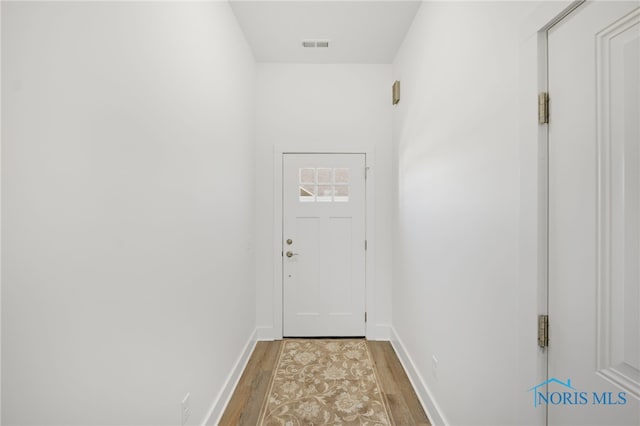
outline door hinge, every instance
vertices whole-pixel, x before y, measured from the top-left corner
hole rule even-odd
[[[365,252],[368,248],[368,243],[366,239],[364,242],[364,246]]]
[[[541,92],[538,96],[538,114],[539,124],[545,124],[549,123],[549,94],[546,92]]]
[[[365,324],[367,321],[367,311],[366,313],[365,311],[364,316]]]
[[[547,348],[549,344],[549,319],[548,315],[538,315],[538,346],[542,348]]]
[[[364,175],[365,181],[368,177],[368,174],[370,167],[368,166],[367,165],[364,169]]]

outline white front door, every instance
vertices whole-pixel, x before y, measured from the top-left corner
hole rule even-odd
[[[548,385],[537,402],[548,407],[548,423],[554,425],[640,425],[640,60],[640,2],[592,2],[588,1],[548,31],[548,45],[550,113],[549,134],[549,320]]]
[[[365,336],[365,154],[284,154],[283,163],[283,292],[284,336]]]

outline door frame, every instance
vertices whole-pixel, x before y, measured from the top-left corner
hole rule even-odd
[[[365,310],[367,314],[367,320],[365,324],[365,338],[373,340],[389,338],[376,328],[376,310],[374,284],[375,280],[375,272],[373,259],[375,259],[375,186],[375,148],[358,146],[349,147],[347,143],[342,144],[338,143],[325,147],[312,147],[318,149],[306,149],[302,150],[298,147],[283,145],[274,146],[273,157],[274,177],[273,188],[274,192],[273,255],[274,274],[273,279],[273,310],[274,320],[273,331],[276,339],[283,339],[283,301],[284,291],[282,254],[283,222],[283,162],[285,154],[365,154],[365,165],[368,173],[365,182],[365,237],[369,243],[365,254]]]
[[[538,180],[539,188],[538,219],[540,225],[538,231],[539,251],[538,266],[540,274],[538,284],[538,314],[549,315],[550,278],[549,273],[550,252],[549,241],[550,237],[549,220],[550,173],[549,166],[549,124],[539,124],[538,132],[539,155],[538,159],[539,175]],[[549,44],[548,33],[551,28],[560,23],[588,0],[573,0],[544,24],[537,32],[538,46],[537,68],[538,76],[537,93],[549,92],[549,79],[548,50]],[[543,363],[543,380],[549,380],[549,351],[545,348],[539,348],[539,356]],[[545,404],[544,417],[544,424],[549,425],[549,406]]]
[[[519,399],[518,410],[522,419],[531,424],[547,425],[547,412],[534,407],[529,398],[524,396],[528,388],[547,380],[547,353],[537,346],[537,316],[548,312],[548,126],[538,124],[537,98],[539,93],[547,90],[547,30],[558,23],[586,0],[560,0],[552,2],[543,2],[535,6],[520,24],[519,39],[519,99],[521,107],[519,114],[520,182],[519,239],[518,310],[521,314],[518,320],[521,332],[518,345],[518,357],[522,366],[517,379],[518,387],[523,390],[523,397]]]

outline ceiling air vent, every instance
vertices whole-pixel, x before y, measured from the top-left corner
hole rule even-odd
[[[329,46],[329,40],[303,40],[302,42],[302,46],[306,48],[316,48],[314,47],[323,48],[328,48]]]

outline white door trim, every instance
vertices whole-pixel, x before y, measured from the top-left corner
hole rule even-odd
[[[538,314],[548,315],[549,311],[549,211],[549,184],[550,180],[549,163],[549,124],[538,125],[539,158],[538,162],[539,168],[539,202],[538,206],[539,224],[538,234],[539,250],[539,257],[538,261],[540,276],[538,284]],[[563,20],[586,1],[584,0],[573,0],[559,11],[538,30],[538,56],[537,60],[538,78],[538,92],[549,92],[548,43],[548,31]],[[549,378],[549,363],[548,350],[538,348],[540,358],[544,366],[544,375],[539,383]],[[546,405],[544,411],[544,424],[548,426],[549,413]]]
[[[368,175],[365,183],[366,199],[365,213],[366,235],[368,246],[365,256],[366,268],[365,277],[367,322],[365,326],[365,337],[372,340],[389,339],[385,334],[386,330],[377,330],[376,324],[377,320],[374,301],[375,291],[374,287],[375,279],[375,272],[373,259],[375,259],[375,196],[375,149],[359,146],[349,146],[345,142],[342,147],[338,144],[334,146],[324,146],[302,151],[298,148],[284,144],[274,146],[273,155],[274,179],[273,183],[274,203],[273,243],[272,247],[274,271],[273,282],[273,339],[283,339],[283,275],[282,252],[283,214],[283,171],[282,167],[284,154],[365,154],[365,163],[368,170]]]
[[[521,108],[519,113],[520,177],[519,241],[518,311],[522,314],[518,317],[520,333],[517,354],[521,366],[516,381],[521,389],[527,389],[547,379],[546,353],[537,347],[537,315],[547,313],[547,179],[547,128],[538,124],[537,115],[537,94],[547,90],[546,57],[546,30],[583,2],[583,0],[561,0],[550,2],[540,2],[520,24],[519,45],[519,97]],[[522,398],[517,408],[520,417],[524,423],[546,425],[546,410],[536,410],[529,399]]]

